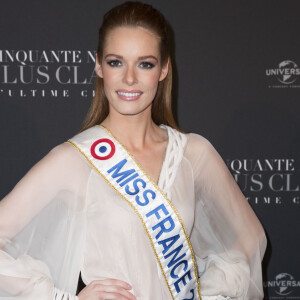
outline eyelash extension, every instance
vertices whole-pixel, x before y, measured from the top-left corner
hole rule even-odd
[[[138,65],[143,69],[151,69],[156,66],[152,63],[148,62],[142,62]],[[109,60],[111,61],[107,61],[107,64],[112,67],[120,67],[122,65],[121,61],[117,60]]]
[[[146,67],[142,67],[142,68],[147,69],[151,69],[156,66],[152,63],[148,62],[142,62],[138,65],[148,65]]]
[[[118,60],[109,60],[111,61],[107,61],[107,64],[112,67],[120,67],[121,62]]]

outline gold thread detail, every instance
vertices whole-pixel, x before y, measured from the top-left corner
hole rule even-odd
[[[158,262],[163,275],[168,287],[168,288],[173,300],[175,300],[163,268],[161,264],[161,262],[156,251],[155,247],[150,234],[142,217],[138,211],[129,200],[116,189],[105,176],[98,169],[93,163],[79,147],[73,142],[69,140],[64,143],[68,143],[75,147],[86,159],[93,168],[110,186],[128,203],[132,208],[138,216],[141,221],[145,231],[150,241],[150,243],[155,255]]]
[[[171,201],[168,199],[164,193],[148,175],[136,160],[134,157],[120,141],[111,133],[109,129],[102,125],[95,125],[104,128],[111,136],[113,138],[118,142],[132,159],[140,169],[143,173],[153,185],[162,195],[171,207],[176,215],[180,223],[184,233],[187,242],[191,253],[191,256],[194,267],[194,274],[196,279],[197,285],[197,289],[198,295],[200,300],[202,300],[200,293],[200,284],[198,276],[197,267],[197,265],[195,259],[193,250],[184,225],[182,220],[179,214],[176,209],[173,205]],[[165,275],[164,272],[163,270],[163,274]],[[152,243],[152,238],[151,241]],[[169,288],[169,283],[168,286]]]

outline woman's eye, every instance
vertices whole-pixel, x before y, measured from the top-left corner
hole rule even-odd
[[[107,62],[108,65],[112,67],[118,67],[122,65],[121,61],[117,60],[111,60]]]
[[[155,65],[149,62],[142,62],[138,65],[142,68],[145,69],[152,69]]]

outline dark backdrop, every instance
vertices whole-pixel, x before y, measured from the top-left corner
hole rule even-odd
[[[210,140],[222,156],[265,228],[269,241],[268,249],[264,262],[264,280],[266,299],[300,299],[299,216],[300,205],[299,142],[300,76],[299,1],[220,1],[211,0],[199,1],[163,1],[147,1],[163,12],[173,29],[175,45],[174,52],[175,81],[174,98],[179,123],[182,129],[198,133]],[[0,198],[4,197],[31,166],[44,156],[50,149],[74,135],[79,130],[92,98],[94,57],[97,41],[97,33],[104,12],[123,1],[38,0],[20,1],[1,1],[0,18],[0,134],[1,138],[0,161]],[[51,51],[60,52],[59,63]],[[28,59],[32,49],[32,62]]]

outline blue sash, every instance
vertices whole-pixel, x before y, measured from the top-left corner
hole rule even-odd
[[[201,299],[200,292],[199,282],[196,263],[191,245],[183,223],[177,211],[171,202],[159,188],[149,177],[132,156],[116,138],[103,126],[94,126],[77,135],[67,142],[71,144],[82,154],[101,177],[129,204],[140,219],[151,244],[154,253],[173,300],[174,299],[179,300]]]

